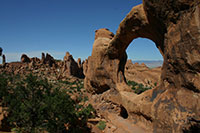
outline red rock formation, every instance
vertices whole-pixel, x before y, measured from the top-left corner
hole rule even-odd
[[[47,53],[45,58],[44,63],[49,65],[50,67],[54,66],[52,65],[55,64],[55,60],[51,55]]]
[[[45,64],[45,54],[43,52],[42,55],[41,60],[42,64]]]
[[[6,58],[4,54],[3,53],[2,60],[2,64],[5,65],[6,63]]]
[[[0,56],[2,56],[3,49],[0,47]]]
[[[111,88],[115,88],[120,95],[120,102],[127,110],[130,118],[136,121],[142,121],[155,132],[175,132],[192,131],[195,129],[199,131],[200,123],[200,65],[200,14],[200,4],[199,0],[162,0],[158,1],[154,0],[143,0],[143,5],[139,5],[133,8],[121,23],[115,36],[107,30],[103,29],[96,31],[92,54],[88,61],[88,67],[85,80],[85,87],[89,91],[95,93],[102,93]],[[160,51],[164,59],[161,75],[161,82],[159,87],[145,92],[140,95],[136,95],[128,91],[124,91],[122,85],[126,89],[124,73],[124,68],[126,61],[126,49],[133,39],[138,38],[139,37],[148,38],[155,42],[156,46]]]
[[[46,57],[44,53],[42,53],[41,60],[39,62],[43,63],[41,64],[46,64],[51,67],[54,66],[56,66],[56,64],[55,60],[50,54],[46,53]]]
[[[24,63],[30,63],[31,61],[31,60],[26,54],[22,54],[21,58],[21,62]]]
[[[63,63],[64,62],[61,72],[63,76],[64,77],[73,76],[77,77],[82,78],[84,77],[83,72],[82,66],[80,69],[76,61],[74,60],[72,54],[71,56],[69,52],[66,52],[66,54],[64,58],[64,59]]]

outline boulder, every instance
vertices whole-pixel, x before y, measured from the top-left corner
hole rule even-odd
[[[200,60],[200,4],[199,0],[162,0],[158,1],[154,0],[143,0],[143,4],[133,7],[132,9],[120,24],[115,36],[106,29],[101,29],[96,31],[92,54],[90,58],[88,58],[88,66],[85,79],[85,87],[89,92],[96,93],[103,93],[109,89],[114,88],[119,91],[121,103],[128,113],[130,118],[137,122],[142,122],[146,123],[147,127],[151,127],[153,132],[198,132],[200,128]],[[126,86],[126,80],[124,74],[124,70],[127,58],[126,53],[126,49],[131,42],[138,37],[148,38],[153,41],[159,50],[163,57],[164,61],[161,72],[161,79],[158,87],[138,95],[133,95],[132,92],[117,88],[118,84]]]

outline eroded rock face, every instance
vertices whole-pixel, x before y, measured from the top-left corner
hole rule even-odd
[[[101,29],[95,32],[95,40],[91,57],[88,60],[88,67],[85,80],[85,86],[88,91],[95,93],[102,93],[111,88],[117,89],[120,95],[121,103],[127,110],[130,118],[134,119],[136,122],[143,121],[148,126],[152,128],[154,133],[163,131],[170,132],[176,132],[191,131],[195,130],[199,131],[200,125],[200,54],[200,4],[199,0],[176,0],[162,0],[158,1],[154,0],[143,0],[143,4],[134,7],[121,23],[115,36],[106,29]],[[161,79],[160,86],[154,89],[145,92],[140,95],[134,95],[126,90],[117,87],[123,85],[125,89],[126,81],[124,75],[124,68],[126,61],[126,49],[134,38],[142,37],[150,39],[155,42],[156,46],[160,51],[164,59],[161,75]]]

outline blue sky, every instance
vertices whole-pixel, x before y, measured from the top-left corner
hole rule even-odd
[[[25,53],[32,57],[33,56],[41,57],[41,52],[47,52],[53,55],[55,58],[62,59],[68,50],[76,59],[80,57],[84,59],[91,55],[95,31],[100,28],[107,28],[114,33],[115,33],[120,23],[133,6],[143,3],[142,0],[0,0],[0,45],[3,49],[8,61],[15,61],[20,60],[21,53]],[[135,60],[158,60],[163,59],[153,43],[149,40],[145,39],[135,39],[127,50],[129,58]]]

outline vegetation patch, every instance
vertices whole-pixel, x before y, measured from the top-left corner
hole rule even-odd
[[[87,130],[87,122],[88,118],[93,118],[95,110],[93,108],[91,104],[85,104],[85,101],[87,101],[87,97],[84,97],[81,91],[82,87],[81,82],[77,82],[77,87],[72,89],[73,90],[67,89],[60,89],[56,84],[56,87],[48,82],[47,79],[43,79],[38,77],[31,74],[23,78],[19,76],[15,77],[4,74],[0,76],[0,104],[3,108],[8,114],[7,119],[7,124],[9,124],[12,129],[18,132],[28,132],[32,133],[45,131],[52,132],[67,132],[65,131],[74,132],[79,132],[82,130]],[[78,94],[79,100],[73,100],[70,95],[78,91],[79,96]]]
[[[100,130],[104,130],[106,127],[106,122],[104,121],[99,121],[99,124],[98,122],[97,126]]]
[[[136,94],[140,94],[147,90],[152,89],[152,87],[149,87],[145,86],[142,84],[132,81],[128,81],[127,83],[130,87],[131,85],[132,91],[133,89]]]

